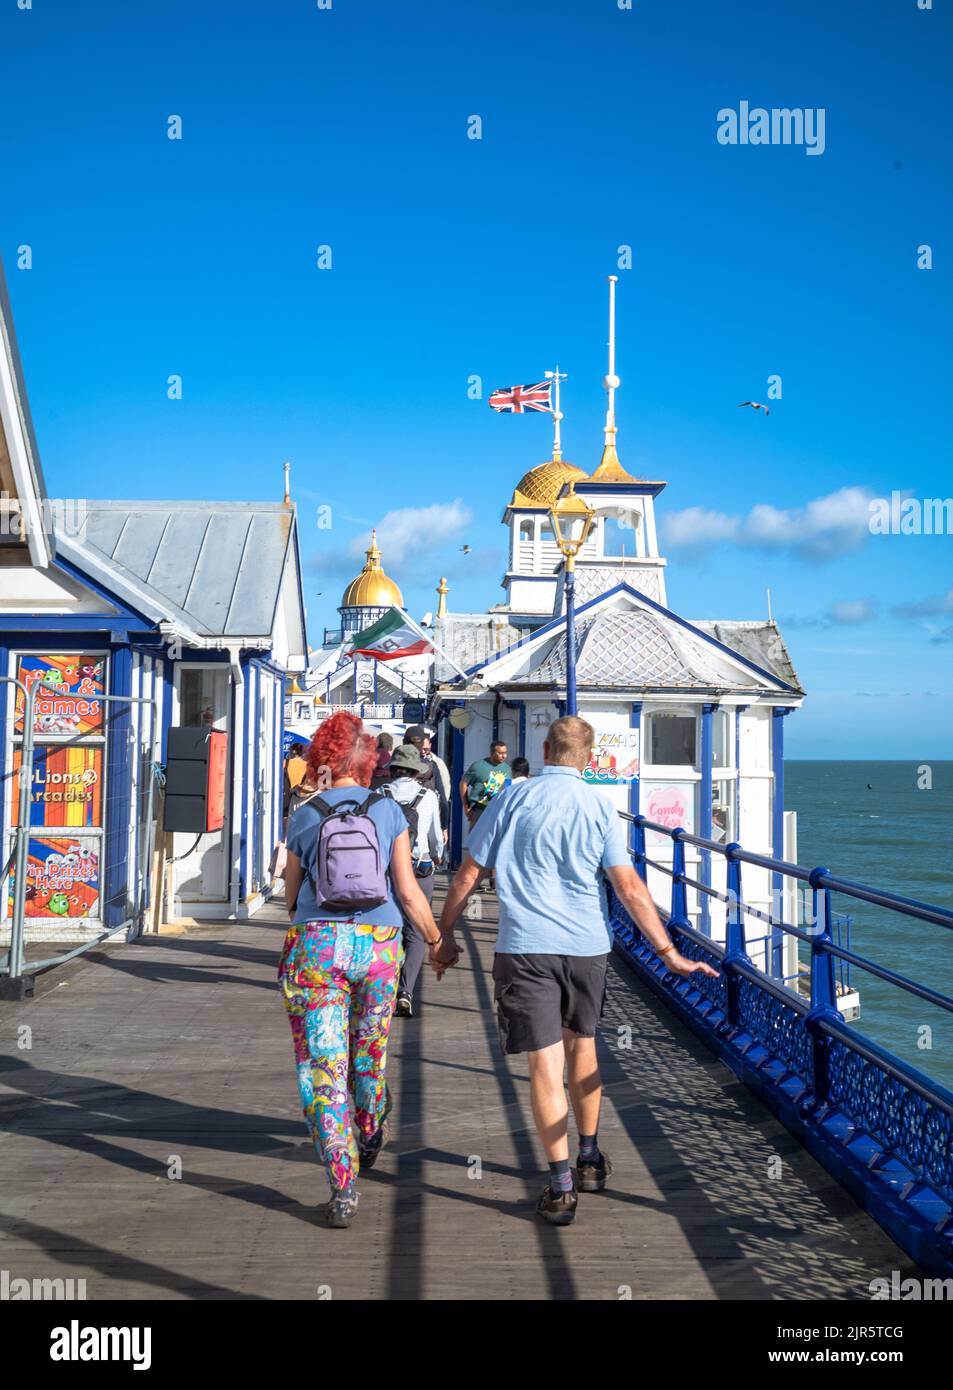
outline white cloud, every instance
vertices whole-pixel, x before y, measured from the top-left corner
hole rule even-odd
[[[758,503],[744,516],[691,507],[661,518],[665,547],[680,549],[707,549],[724,543],[744,548],[783,551],[808,559],[830,558],[860,548],[869,537],[869,502],[873,494],[863,487],[845,487],[833,493],[810,501],[804,507],[783,509],[768,503]]]
[[[384,515],[377,526],[377,538],[388,572],[393,574],[397,566],[407,559],[416,557],[422,550],[429,551],[461,536],[472,521],[472,511],[459,498],[449,503],[435,503],[425,506],[396,509]],[[353,541],[349,549],[354,556],[361,556],[370,544],[371,535],[369,531]]]
[[[915,618],[941,615],[953,612],[953,586],[944,593],[937,595],[931,595],[918,602],[899,604],[890,609],[894,616],[901,618]]]
[[[879,609],[879,603],[873,599],[862,599],[836,602],[829,607],[825,616],[830,623],[841,626],[850,626],[857,625],[870,621],[877,616]]]

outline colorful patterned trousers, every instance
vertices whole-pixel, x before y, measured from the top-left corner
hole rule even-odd
[[[371,1137],[380,1125],[385,1101],[386,1050],[402,958],[401,929],[343,921],[317,921],[290,927],[277,973],[291,1027],[299,1090],[305,1118],[316,1149],[327,1170],[332,1192],[348,1189],[357,1178],[360,1163],[351,1118],[363,1136]]]

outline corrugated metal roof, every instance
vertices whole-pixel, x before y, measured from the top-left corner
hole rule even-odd
[[[57,536],[58,546],[80,565],[89,560],[122,589],[124,580],[131,582],[130,601],[140,608],[143,595],[154,600],[154,616],[178,617],[201,636],[223,637],[268,636],[272,632],[294,513],[281,503],[90,501],[86,503],[86,523],[82,537]]]

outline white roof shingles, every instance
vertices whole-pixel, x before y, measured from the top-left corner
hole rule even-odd
[[[772,620],[696,620],[693,625],[742,656],[794,688],[798,693],[803,693],[793,662],[776,623]]]
[[[714,649],[645,610],[611,608],[579,621],[577,628],[577,681],[579,686],[608,688],[749,690],[761,684],[754,671],[749,678]],[[565,683],[565,639],[560,632],[539,664],[525,675],[513,678],[512,685],[558,686]]]
[[[272,632],[291,534],[293,511],[280,503],[148,502],[91,501],[86,504],[86,522],[82,537],[57,536],[57,547],[80,567],[87,563],[116,586],[122,598],[125,580],[131,581],[127,594],[134,607],[142,608],[142,597],[153,600],[151,617],[180,618],[201,637],[269,637]]]

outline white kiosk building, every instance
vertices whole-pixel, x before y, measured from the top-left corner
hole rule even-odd
[[[505,602],[483,614],[445,614],[435,622],[435,643],[467,671],[463,680],[439,653],[435,658],[431,722],[447,722],[444,750],[456,784],[469,762],[486,755],[491,739],[501,738],[539,770],[547,725],[565,710],[567,635],[564,588],[565,564],[549,514],[553,504],[571,488],[595,513],[591,531],[575,562],[577,711],[596,728],[596,751],[587,775],[619,810],[720,842],[742,841],[747,849],[796,859],[795,817],[784,810],[783,741],[784,719],[802,703],[803,693],[777,624],[770,620],[686,619],[667,605],[666,562],[658,546],[654,506],[666,482],[634,477],[623,468],[616,449],[614,361],[610,344],[609,403],[601,462],[591,475],[563,459],[557,443],[552,456],[520,479],[502,516],[509,532]],[[694,925],[724,940],[724,908],[704,895],[689,891],[689,913]],[[724,860],[687,847],[687,873],[725,892]],[[767,871],[746,870],[746,900],[767,912],[773,890]],[[648,833],[647,853],[659,863],[672,863],[671,839]],[[667,901],[671,880],[650,867],[648,883],[658,901]],[[458,857],[463,843],[460,807],[455,806],[452,846]],[[795,940],[788,937],[782,973],[796,974]],[[748,940],[754,961],[762,964],[768,944]]]

